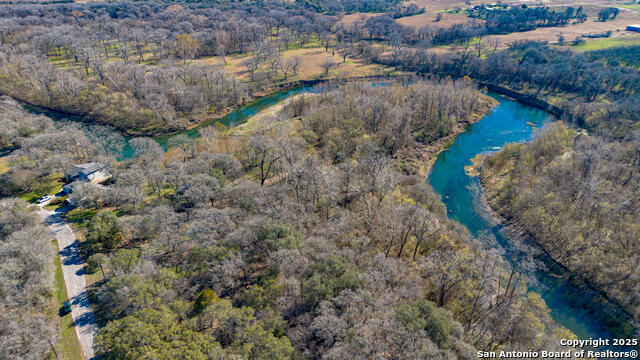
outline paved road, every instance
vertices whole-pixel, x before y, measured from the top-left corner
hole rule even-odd
[[[75,327],[83,352],[88,360],[94,357],[93,344],[94,336],[98,329],[93,312],[88,299],[84,274],[84,266],[78,250],[78,242],[72,230],[63,220],[58,212],[53,212],[40,209],[39,214],[43,220],[49,227],[51,231],[52,237],[57,237],[59,246],[62,265],[63,274],[71,306]]]

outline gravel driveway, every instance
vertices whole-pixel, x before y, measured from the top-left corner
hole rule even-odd
[[[71,306],[75,327],[82,350],[87,359],[91,359],[94,355],[93,346],[93,340],[98,328],[95,319],[87,294],[83,263],[78,250],[78,242],[73,232],[60,216],[61,213],[49,211],[42,209],[38,212],[45,224],[49,226],[52,236],[58,239],[63,274]]]

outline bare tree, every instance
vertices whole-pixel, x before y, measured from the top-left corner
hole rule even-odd
[[[328,77],[328,74],[331,69],[336,66],[337,66],[337,64],[332,57],[327,56],[327,57],[324,58],[321,65],[324,71],[324,77]]]
[[[248,157],[248,163],[249,167],[257,167],[260,172],[260,183],[263,187],[266,180],[267,180],[275,169],[275,166],[282,156],[278,153],[277,145],[274,140],[264,134],[257,134],[259,135],[252,136],[248,144],[248,148],[249,152]]]

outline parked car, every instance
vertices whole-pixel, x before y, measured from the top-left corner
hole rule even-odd
[[[42,204],[52,199],[52,196],[46,195],[37,200],[36,204]]]
[[[71,308],[69,300],[66,300],[63,305],[59,310],[60,316],[63,316],[70,313],[72,311]]]

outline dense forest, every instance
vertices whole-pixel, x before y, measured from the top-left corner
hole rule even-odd
[[[237,2],[213,4],[166,4],[150,2],[129,2],[41,5],[28,4],[2,7],[0,13],[0,92],[33,104],[114,126],[131,134],[154,134],[180,129],[223,114],[229,110],[250,100],[254,91],[263,91],[271,85],[284,82],[309,60],[295,56],[285,57],[284,52],[315,44],[332,55],[338,53],[345,63],[348,57],[367,62],[375,61],[384,54],[392,54],[394,65],[407,60],[407,46],[416,46],[423,51],[433,45],[470,42],[473,38],[488,34],[527,30],[539,26],[556,26],[583,13],[570,7],[560,13],[541,7],[523,9],[518,7],[492,12],[475,11],[483,21],[471,21],[447,27],[428,25],[418,28],[407,27],[395,22],[395,18],[416,14],[425,10],[414,5],[398,5],[390,1],[370,2],[354,2],[359,6],[382,6],[387,13],[354,23],[339,22],[340,16],[316,12],[300,4],[288,6],[275,2],[260,4]],[[228,71],[227,56],[243,56],[241,65],[250,75],[249,79],[239,79]],[[327,56],[322,63],[325,75],[339,64]],[[213,57],[222,58],[222,65],[194,61]],[[424,70],[407,63],[406,70]],[[332,8],[332,3],[322,1],[322,7]],[[513,28],[514,24],[523,24],[524,28]],[[339,2],[342,7],[351,3]]]
[[[448,220],[435,194],[420,178],[400,175],[390,155],[419,140],[412,132],[425,125],[419,114],[443,110],[456,100],[466,102],[471,111],[482,103],[483,95],[462,86],[426,83],[413,88],[348,88],[291,102],[276,121],[228,144],[224,138],[205,134],[200,143],[179,153],[166,170],[158,160],[144,155],[128,164],[127,172],[142,171],[138,181],[157,184],[162,177],[177,191],[173,193],[163,185],[154,187],[158,200],[139,204],[115,204],[121,213],[118,219],[107,210],[89,220],[87,237],[97,252],[88,259],[107,264],[108,280],[95,287],[94,296],[107,324],[97,337],[97,351],[109,358],[118,358],[151,348],[157,351],[181,351],[182,346],[168,346],[169,334],[177,331],[185,335],[184,342],[202,343],[202,349],[191,346],[192,351],[214,351],[258,359],[289,358],[295,353],[314,358],[338,359],[391,356],[401,358],[470,357],[474,348],[491,349],[504,344],[526,348],[554,344],[550,338],[538,335],[554,331],[540,299],[525,293],[525,276],[495,253],[483,248],[458,225]],[[160,341],[143,345],[126,340],[142,327]],[[415,96],[430,94],[413,112],[405,106]],[[212,156],[210,150],[229,147],[227,153]],[[254,173],[256,181],[246,181],[246,173]],[[145,244],[136,249],[127,248],[131,244]]]
[[[407,69],[423,72],[455,77],[469,76],[475,80],[506,87],[530,98],[544,100],[561,109],[566,120],[581,127],[620,139],[632,136],[629,130],[639,121],[640,107],[639,94],[637,90],[640,86],[640,74],[637,69],[605,63],[599,58],[592,58],[567,50],[560,50],[535,42],[523,42],[512,45],[508,50],[486,54],[486,59],[478,55],[484,54],[468,49],[452,54],[438,55],[427,50],[412,49],[400,50],[396,56],[388,55],[381,55],[371,60],[391,64],[397,64]]]
[[[85,230],[81,250],[88,258],[88,271],[105,271],[106,279],[95,283],[91,292],[102,327],[95,341],[96,352],[107,359],[169,358],[188,353],[190,358],[239,357],[257,359],[287,359],[299,356],[327,359],[393,357],[404,358],[473,357],[475,349],[522,348],[552,348],[558,345],[553,336],[566,332],[552,322],[542,299],[526,290],[529,269],[525,262],[509,263],[490,245],[491,239],[474,239],[464,228],[448,219],[439,199],[420,177],[402,174],[411,171],[394,157],[411,147],[428,145],[488,110],[489,101],[467,81],[457,82],[426,82],[410,86],[378,87],[348,86],[317,95],[300,96],[287,104],[276,117],[261,122],[264,126],[238,128],[233,135],[206,128],[198,140],[184,143],[165,155],[156,142],[144,137],[130,141],[138,157],[112,165],[114,177],[106,187],[82,186],[70,195],[78,206],[66,218]],[[26,112],[14,103],[8,103],[15,115],[4,122],[32,121],[16,147],[9,174],[41,155],[53,161],[77,155],[76,147],[34,148],[39,141],[57,132],[55,128],[36,129],[35,115]],[[82,148],[95,156],[109,152],[91,140]]]
[[[579,53],[566,48],[525,41],[503,46],[493,35],[586,21],[583,8],[534,6],[469,6],[464,23],[406,26],[395,20],[424,12],[424,8],[394,0],[299,0],[295,1],[219,1],[14,4],[0,6],[0,315],[0,358],[47,358],[61,341],[52,308],[53,244],[34,203],[42,195],[55,193],[71,180],[66,172],[74,165],[89,162],[104,164],[109,179],[100,184],[76,182],[72,192],[47,203],[74,229],[90,283],[90,297],[100,329],[93,342],[97,357],[108,359],[473,359],[478,351],[563,349],[557,340],[576,336],[555,322],[542,296],[529,290],[541,265],[529,245],[536,245],[572,274],[595,288],[637,321],[640,307],[639,153],[640,75],[634,46]],[[533,241],[500,246],[488,232],[475,235],[447,216],[447,209],[423,177],[437,154],[461,132],[490,112],[497,102],[485,94],[488,86],[552,111],[561,119],[530,143],[509,145],[484,161],[481,176],[491,206]],[[265,94],[308,82],[325,82],[311,93],[298,94],[234,127],[217,124],[196,129]],[[373,86],[353,81],[354,76],[331,71],[338,68],[371,70],[356,77],[403,75]],[[191,128],[162,144],[150,136]],[[617,12],[607,8],[600,21],[616,18]],[[376,12],[345,21],[345,13]],[[57,111],[56,121],[42,114]],[[119,161],[126,150],[134,155]]]
[[[495,34],[528,31],[533,30],[539,27],[547,27],[562,26],[567,24],[572,20],[580,21],[584,22],[587,18],[582,7],[576,8],[569,6],[563,11],[558,11],[552,10],[545,6],[535,7],[527,7],[526,5],[521,7],[507,7],[505,10],[492,8],[488,9],[482,6],[470,10],[470,16],[485,20],[485,27],[487,34]]]
[[[50,304],[53,280],[53,247],[50,242],[48,231],[41,223],[38,215],[31,210],[25,201],[17,199],[2,199],[0,203],[0,357],[5,359],[28,358],[45,358],[51,350],[51,344],[57,341],[59,334],[53,320],[53,310]]]
[[[545,131],[543,135],[528,144],[515,144],[486,159],[482,171],[482,178],[492,206],[523,230],[555,260],[602,291],[637,320],[640,316],[640,226],[640,200],[638,196],[640,181],[640,141],[636,140],[622,143],[606,141],[602,138],[578,133],[561,124],[555,124]]]
[[[345,12],[349,13],[356,12],[385,12],[395,7],[403,1],[400,0],[295,0],[295,3],[305,7],[311,8],[319,12],[328,12],[332,13],[339,12]]]
[[[497,190],[496,200],[492,203],[501,214],[522,225],[524,230],[561,264],[602,292],[637,321],[637,296],[629,293],[629,287],[637,288],[637,267],[638,249],[635,243],[619,251],[608,248],[620,246],[606,230],[619,228],[603,225],[613,217],[620,217],[616,223],[625,229],[619,236],[626,239],[637,239],[637,198],[638,140],[640,74],[630,58],[635,51],[634,47],[589,52],[585,54],[559,49],[540,43],[523,41],[510,46],[507,50],[488,52],[481,47],[468,47],[449,54],[439,54],[428,49],[412,48],[399,46],[396,53],[372,54],[370,61],[396,66],[409,70],[458,78],[466,75],[478,81],[512,90],[522,99],[552,110],[567,123],[589,131],[591,140],[581,144],[589,149],[587,164],[576,163],[574,168],[565,169],[550,161],[569,151],[580,152],[579,146],[573,144],[564,149],[547,149],[542,144],[539,152],[549,151],[546,158],[552,165],[538,163],[528,158],[516,162],[518,171],[508,166],[503,169],[505,159],[515,155],[505,150],[496,161],[501,164],[495,171],[486,170],[486,177],[506,172],[510,182]],[[557,141],[544,135],[538,144],[553,143]],[[593,216],[593,220],[583,221],[584,211]],[[547,194],[556,194],[556,199],[544,200]],[[569,210],[565,206],[576,201],[580,203]],[[539,179],[545,176],[550,176],[549,183]],[[582,199],[583,195],[590,197],[588,202]],[[609,197],[615,193],[615,201]],[[552,220],[555,228],[549,228]],[[589,255],[581,253],[587,249]]]
[[[620,47],[617,47],[606,49],[590,51],[585,54],[591,60],[602,61],[613,66],[621,66],[619,65],[630,67],[640,68],[640,46],[624,46]]]

